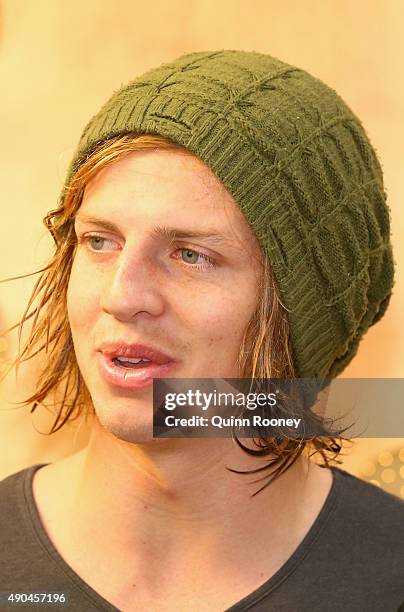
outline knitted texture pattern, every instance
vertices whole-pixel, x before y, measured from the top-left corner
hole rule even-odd
[[[79,166],[100,143],[112,137],[133,132],[159,134],[185,147],[204,161],[221,180],[240,207],[269,259],[288,317],[296,367],[299,377],[336,377],[352,359],[366,330],[383,316],[389,302],[393,284],[394,265],[390,241],[389,216],[380,164],[360,121],[335,91],[305,71],[265,54],[233,50],[190,53],[148,71],[116,91],[85,128],[68,171],[66,187]]]

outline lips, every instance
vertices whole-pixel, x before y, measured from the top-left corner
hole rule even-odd
[[[151,385],[154,378],[164,378],[172,369],[176,365],[176,361],[172,357],[153,347],[140,344],[134,344],[130,345],[123,342],[115,342],[113,343],[104,343],[100,345],[97,352],[98,366],[101,375],[106,382],[111,385],[117,387],[138,389],[147,387]],[[121,357],[144,358],[150,360],[151,363],[140,364],[135,367],[125,367],[118,365],[113,361],[117,356]]]
[[[130,344],[121,341],[111,343],[105,342],[100,345],[98,349],[100,351],[108,358],[112,360],[117,357],[144,358],[156,364],[161,365],[175,361],[173,357],[152,346],[138,343]]]

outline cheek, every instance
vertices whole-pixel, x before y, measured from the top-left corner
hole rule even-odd
[[[242,296],[239,292],[238,295],[230,296],[209,304],[202,305],[199,311],[198,328],[199,334],[203,336],[206,344],[208,348],[216,344],[220,343],[227,346],[239,346],[247,326],[253,314],[255,307],[255,301],[249,300],[247,295]]]
[[[94,278],[91,278],[87,275],[83,274],[76,261],[74,261],[72,267],[67,292],[67,309],[68,317],[72,333],[82,328],[86,328],[96,314],[97,304],[99,303],[97,289],[95,285]]]

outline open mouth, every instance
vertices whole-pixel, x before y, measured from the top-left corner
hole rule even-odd
[[[153,385],[153,380],[157,378],[163,378],[171,374],[172,370],[177,364],[173,361],[161,364],[144,358],[135,358],[123,356],[112,356],[104,355],[102,352],[98,352],[98,366],[101,375],[107,383],[113,386],[120,387],[138,389]]]
[[[124,368],[128,369],[132,368],[135,369],[142,368],[153,365],[153,362],[149,360],[126,358],[119,358],[117,357],[112,359],[113,363],[118,366]]]

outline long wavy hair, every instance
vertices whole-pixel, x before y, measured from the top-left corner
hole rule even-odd
[[[37,379],[34,393],[19,404],[32,405],[31,414],[53,394],[56,399],[51,403],[56,409],[56,416],[48,435],[58,431],[66,423],[80,417],[86,418],[94,413],[91,397],[82,377],[76,358],[67,314],[66,299],[71,268],[77,245],[74,229],[74,218],[81,204],[86,185],[104,168],[131,152],[153,150],[172,150],[187,155],[194,155],[185,148],[158,135],[130,133],[112,138],[102,142],[83,160],[65,188],[64,196],[57,208],[47,213],[43,220],[55,243],[55,250],[50,262],[47,266],[33,273],[3,280],[3,282],[40,274],[29,299],[28,304],[20,321],[6,330],[2,335],[18,328],[18,353],[8,371],[15,366],[17,371],[20,364],[45,351],[45,364]],[[297,378],[286,310],[281,301],[280,294],[267,257],[262,250],[261,274],[257,307],[245,330],[238,358],[240,378],[287,379]],[[301,438],[270,438],[258,436],[252,440],[254,448],[245,445],[234,435],[234,441],[244,452],[256,457],[270,457],[258,469],[243,471],[228,469],[234,472],[247,474],[264,471],[265,484],[252,495],[257,494],[293,465],[305,449],[322,457],[321,467],[329,467],[331,462],[342,463],[337,458],[342,449],[343,438],[324,427],[325,435]],[[26,345],[21,349],[21,337],[24,324],[32,318],[31,329]]]

